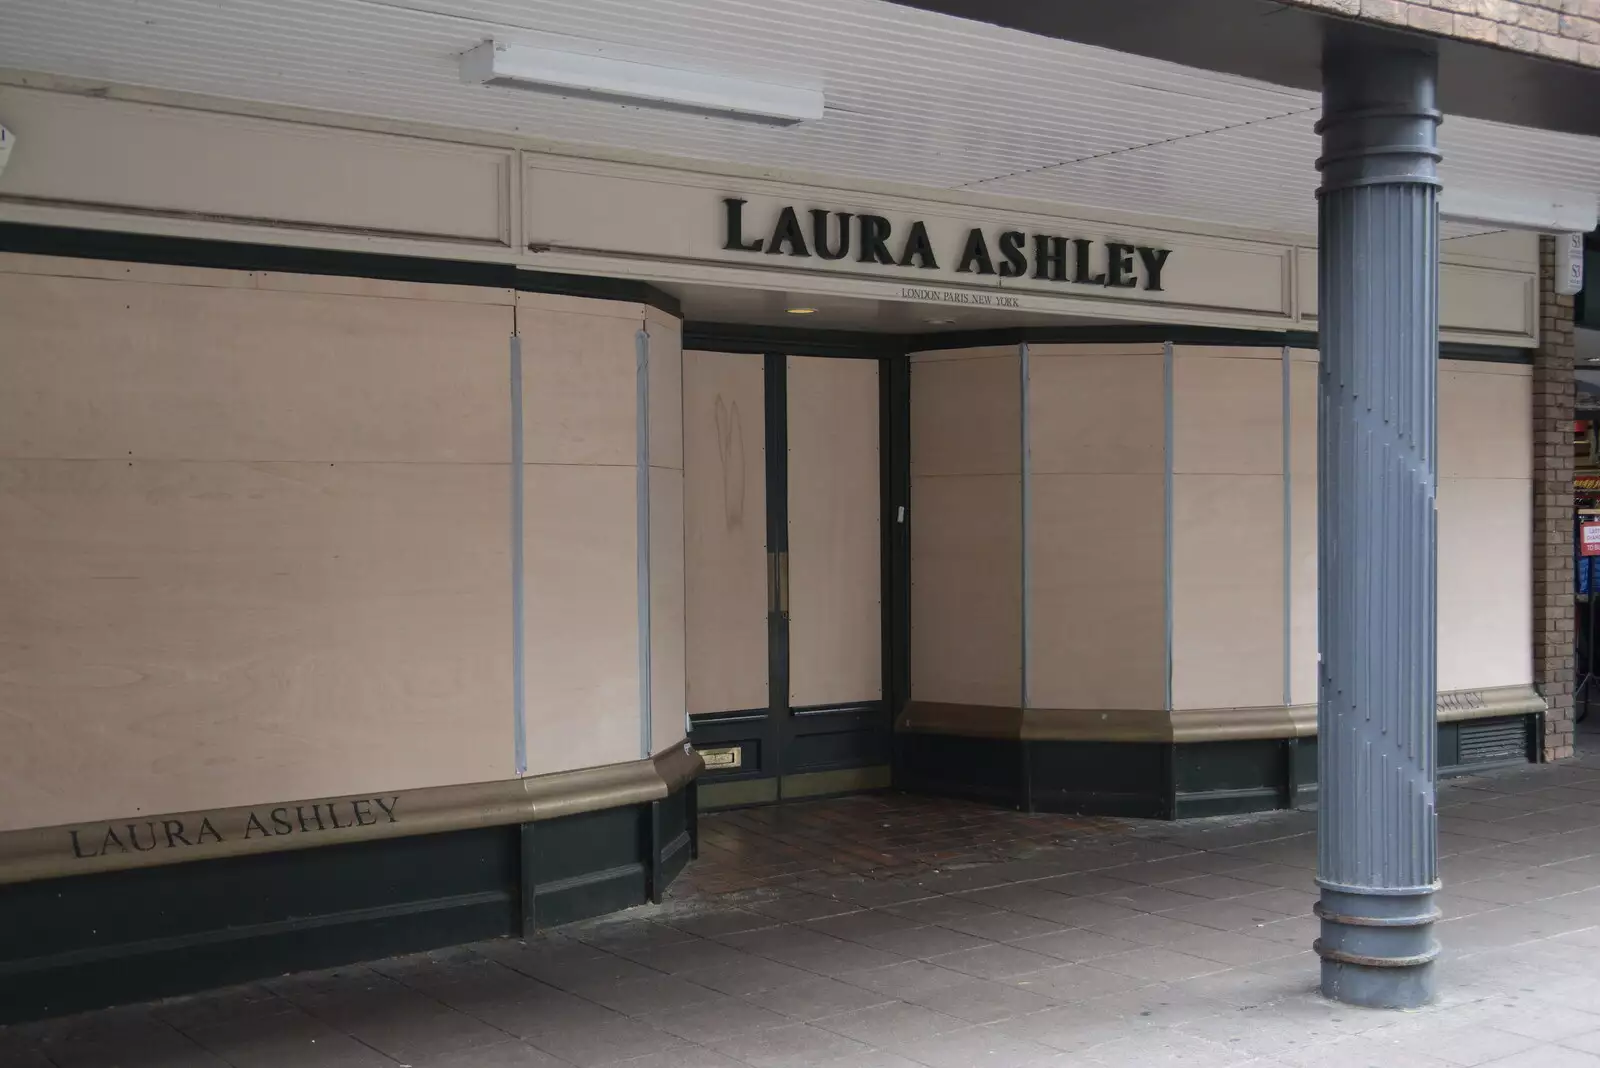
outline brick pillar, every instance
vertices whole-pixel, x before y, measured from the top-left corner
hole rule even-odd
[[[1574,755],[1575,610],[1572,531],[1574,455],[1572,440],[1575,399],[1574,297],[1554,293],[1555,252],[1553,238],[1540,238],[1540,345],[1534,354],[1533,379],[1533,646],[1534,684],[1548,705],[1543,742],[1543,760],[1560,760]]]

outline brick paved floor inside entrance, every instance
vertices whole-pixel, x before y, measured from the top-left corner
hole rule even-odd
[[[1033,1066],[1399,1066],[1600,1067],[1600,751],[1569,763],[1453,780],[1441,786],[1443,993],[1436,1005],[1410,1014],[1355,1010],[1325,1002],[1314,993],[1314,813],[1304,812],[1170,824],[1021,815],[972,804],[884,794],[721,814],[704,820],[702,855],[664,903],[522,941],[503,940],[0,1030],[0,1064],[8,1068],[551,1068],[604,1065],[649,1068],[1029,1068]]]

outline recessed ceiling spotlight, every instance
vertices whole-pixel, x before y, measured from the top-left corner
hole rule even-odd
[[[787,309],[787,313],[793,315],[806,315],[813,314],[818,310],[813,307],[792,307]]]
[[[819,89],[587,53],[488,40],[460,56],[460,73],[463,82],[537,90],[568,96],[784,126],[824,117],[824,95]]]

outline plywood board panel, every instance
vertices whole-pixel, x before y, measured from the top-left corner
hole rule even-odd
[[[1176,475],[1173,488],[1173,637],[1172,670],[1173,707],[1180,709],[1281,705],[1284,691],[1284,652],[1283,481],[1279,475]]]
[[[1018,707],[1021,699],[1021,485],[1017,474],[913,479],[912,493],[910,669],[913,700]]]
[[[685,735],[685,638],[684,481],[682,471],[653,468],[650,479],[650,576],[652,719],[652,754],[683,739]]]
[[[1134,356],[1162,356],[1164,352],[1164,343],[1065,343],[1029,342],[1030,358],[1061,356],[1078,357],[1116,356],[1121,357]]]
[[[1289,703],[1302,706],[1318,700],[1318,532],[1317,528],[1318,488],[1318,368],[1315,351],[1292,350],[1290,368],[1289,453],[1290,513],[1289,538],[1289,625],[1290,631],[1289,682]]]
[[[507,467],[495,465],[7,460],[0,469],[0,829],[497,779],[513,774]]]
[[[1166,692],[1164,569],[1165,558],[1164,481],[1160,474],[1054,474],[1033,476],[1030,540],[1031,611],[1028,702],[1031,707],[1073,709],[1158,709],[1164,707]]]
[[[650,338],[649,349],[650,369],[649,392],[649,461],[652,467],[683,470],[683,414],[681,325],[675,321],[667,324],[651,321],[648,327]]]
[[[1289,703],[1296,705],[1314,704],[1318,698],[1318,570],[1317,489],[1315,471],[1306,476],[1295,475],[1291,482],[1290,523],[1289,604],[1290,648],[1289,658]]]
[[[584,311],[557,311],[519,305],[517,327],[522,340],[525,459],[530,463],[635,465],[638,415],[637,341],[641,320]]]
[[[763,358],[757,355],[688,351],[683,354],[685,585],[685,647],[687,707],[690,714],[764,708],[769,704],[764,385]]]
[[[8,252],[0,254],[0,272],[62,277],[198,286],[206,288],[238,288],[456,303],[514,305],[518,294],[509,288],[430,282],[399,281],[368,277],[301,274],[253,270],[236,270],[168,264],[88,259],[76,257]]]
[[[1524,479],[1478,479],[1440,478],[1438,495],[1438,686],[1441,691],[1529,683],[1532,678],[1531,481]]]
[[[1441,365],[1438,376],[1438,461],[1440,477],[1497,478],[1528,479],[1532,470],[1531,379],[1530,375],[1510,375],[1479,371],[1476,365],[1454,361]]]
[[[629,467],[524,464],[525,653],[528,772],[534,774],[639,758],[641,729],[635,468]]]
[[[1014,474],[1021,471],[1020,419],[1021,411],[1020,358],[1014,350],[1008,355],[915,364],[910,368],[910,464],[913,477],[985,474]]]
[[[1018,352],[1017,344],[988,346],[954,349],[938,349],[908,354],[908,360],[911,365],[997,357],[1014,358]]]
[[[1290,441],[1289,460],[1291,476],[1297,478],[1310,475],[1314,480],[1317,471],[1319,400],[1318,363],[1302,358],[1301,350],[1291,350],[1289,436]]]
[[[0,273],[0,318],[8,331],[0,352],[0,456],[95,459],[505,462],[509,456],[509,341],[513,321],[510,307],[240,287],[244,272],[213,271],[211,286]]]
[[[1243,359],[1279,362],[1282,357],[1282,345],[1224,345],[1197,344],[1193,345],[1174,345],[1174,357],[1195,356],[1219,359]]]
[[[798,707],[876,700],[882,698],[881,511],[879,468],[879,369],[876,361],[806,357],[787,358],[790,639],[790,703]]]
[[[1162,353],[1099,355],[1035,355],[1030,348],[1028,399],[1031,442],[1030,470],[1035,474],[1084,473],[1160,474],[1164,468],[1164,363]]]
[[[1206,348],[1183,346],[1174,350],[1173,468],[1176,473],[1233,474],[1276,474],[1282,472],[1283,454],[1282,421],[1283,397],[1281,350],[1264,350],[1280,359],[1245,358],[1213,355]]]

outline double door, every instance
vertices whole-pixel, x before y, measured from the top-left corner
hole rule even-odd
[[[879,360],[688,350],[683,361],[685,499],[686,677],[691,741],[708,759],[699,794],[705,807],[758,803],[888,785],[891,731],[884,685],[882,458],[880,437],[881,371]]]

